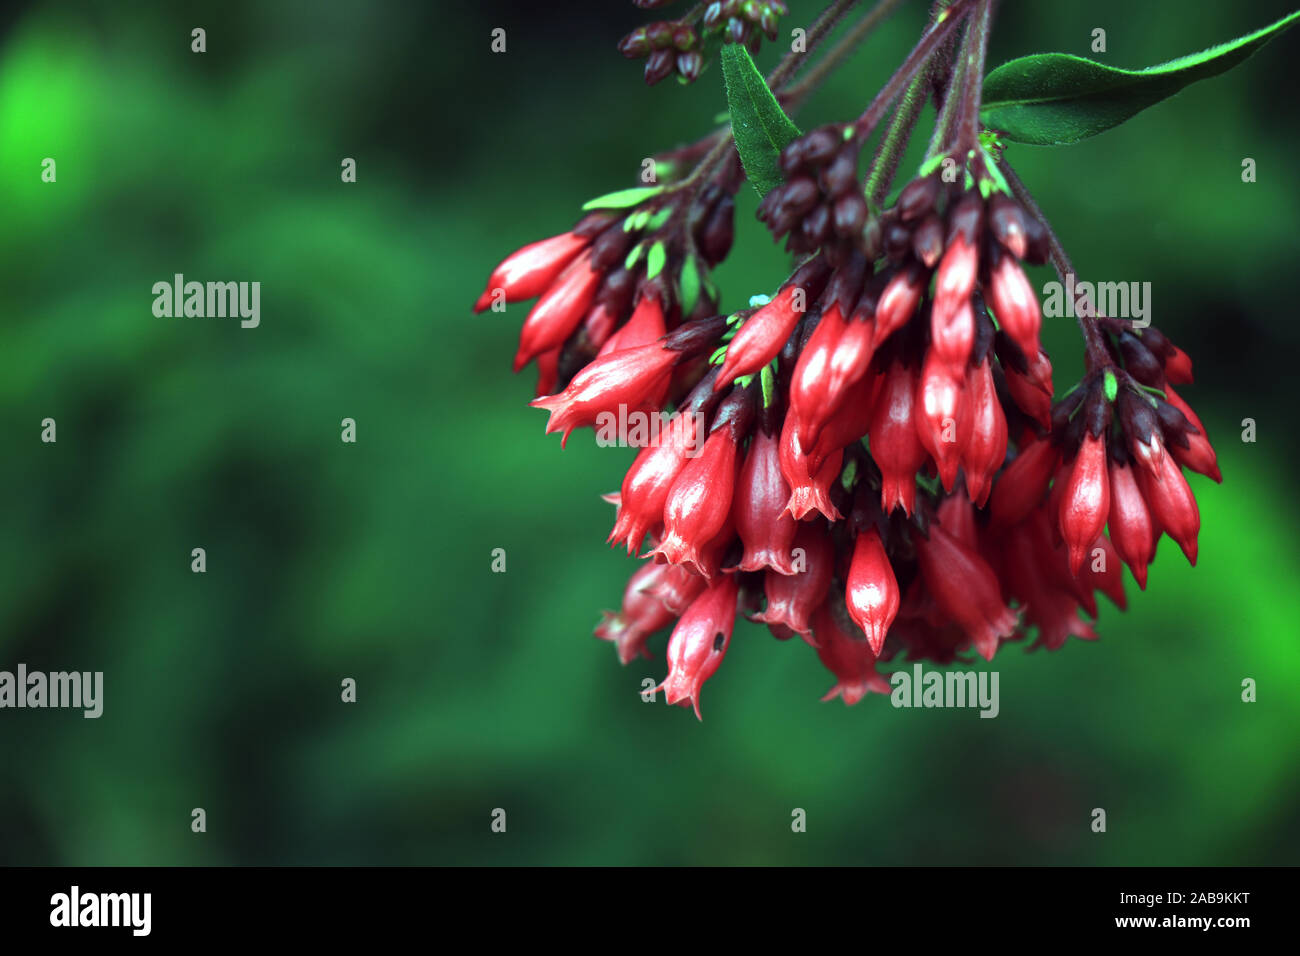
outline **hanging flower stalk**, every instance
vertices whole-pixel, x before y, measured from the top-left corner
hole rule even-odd
[[[761,33],[774,40],[785,3],[697,3],[678,21],[650,24],[622,40],[624,55],[646,58],[649,83],[675,72],[689,81],[720,57],[731,124],[655,160],[656,181],[591,200],[574,228],[516,251],[493,271],[476,311],[536,298],[522,328],[514,367],[539,366],[535,405],[550,412],[547,431],[570,432],[627,411],[670,415],[655,441],[639,451],[616,494],[611,544],[642,556],[617,612],[609,612],[595,633],[615,644],[622,663],[650,654],[649,638],[667,630],[665,694],[699,713],[700,690],[729,653],[738,615],[765,625],[775,638],[807,642],[836,680],[828,695],[849,703],[890,689],[879,665],[897,658],[948,663],[973,653],[990,660],[1004,643],[1032,638],[1031,647],[1061,648],[1070,637],[1094,640],[1099,593],[1124,608],[1123,565],[1144,589],[1160,537],[1169,536],[1194,565],[1200,520],[1188,473],[1222,479],[1202,421],[1176,390],[1192,383],[1191,359],[1148,322],[1102,314],[1085,294],[1073,302],[1084,344],[1084,377],[1060,394],[1040,339],[1041,305],[1022,266],[1051,264],[1073,288],[1074,268],[1039,207],[1003,155],[1008,143],[1065,144],[1104,131],[1185,85],[1233,66],[1299,17],[1297,13],[1247,37],[1149,70],[1127,71],[1060,54],[1030,56],[984,72],[994,0],[939,1],[897,70],[854,119],[801,133],[789,117],[900,2],[887,0],[858,15],[853,0],[837,0],[807,27],[802,43],[764,79],[750,57]],[[791,270],[739,312],[722,313],[711,274],[733,245],[735,193],[747,179],[763,197],[757,216],[795,258]],[[899,163],[928,99],[938,110],[925,161],[896,189]],[[844,19],[850,23],[820,60],[815,53]]]

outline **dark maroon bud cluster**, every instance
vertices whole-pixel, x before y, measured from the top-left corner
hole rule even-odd
[[[703,69],[704,59],[699,38],[693,27],[685,23],[673,21],[658,21],[635,28],[620,41],[618,47],[620,53],[630,59],[646,59],[645,78],[647,85],[654,85],[675,73],[685,82],[693,82]]]
[[[882,251],[891,261],[902,262],[914,257],[927,268],[933,268],[956,232],[967,233],[972,240],[977,231],[982,239],[981,260],[990,270],[1006,252],[1028,264],[1041,265],[1048,260],[1048,234],[1043,225],[1013,198],[1001,192],[994,192],[986,202],[957,183],[945,183],[938,173],[912,180],[900,193],[894,205],[883,212],[879,220],[879,239]]]
[[[779,160],[786,182],[769,193],[760,204],[758,215],[777,239],[787,235],[786,248],[801,255],[823,247],[834,262],[840,262],[848,249],[860,246],[863,230],[868,220],[869,208],[858,181],[857,168],[860,144],[845,135],[852,129],[842,125],[830,125],[818,128],[792,141],[781,152]]]
[[[773,41],[777,38],[779,19],[788,13],[788,6],[780,0],[721,0],[710,3],[705,9],[702,20],[703,30],[706,36],[722,35],[724,42],[743,44],[756,52],[761,42],[758,36],[760,32]]]
[[[689,83],[698,78],[709,54],[725,43],[740,43],[756,53],[761,43],[761,34],[773,41],[777,36],[779,18],[789,12],[786,4],[777,0],[728,0],[709,4],[700,16],[698,33],[691,17],[677,21],[657,21],[637,27],[618,43],[619,53],[630,59],[646,59],[644,76],[647,85],[655,85],[675,73],[681,82]],[[637,7],[654,9],[668,5],[673,0],[633,0]]]

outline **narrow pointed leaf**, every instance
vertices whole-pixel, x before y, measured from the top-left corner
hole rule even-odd
[[[778,161],[779,152],[792,140],[800,135],[800,131],[784,112],[744,46],[739,44],[728,44],[722,48],[721,58],[733,133],[738,151],[748,179],[762,197],[782,182]]]
[[[599,209],[616,209],[634,206],[663,190],[663,186],[652,187],[634,187],[610,193],[590,200],[583,204],[582,209],[588,211]]]

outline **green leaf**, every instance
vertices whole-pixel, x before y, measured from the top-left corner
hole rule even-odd
[[[1110,129],[1196,81],[1220,74],[1241,62],[1300,19],[1300,10],[1266,27],[1232,41],[1146,69],[1128,71],[1073,55],[1057,53],[1032,55],[1013,60],[992,71],[985,79],[980,117],[984,125],[999,132],[1004,140],[1033,145],[1069,145]]]
[[[583,203],[582,210],[587,211],[598,209],[616,209],[634,206],[659,193],[664,187],[659,185],[650,187],[634,187],[606,194]]]
[[[1107,401],[1113,403],[1116,399],[1118,392],[1118,382],[1113,370],[1107,368],[1104,373],[1103,381],[1104,393]]]
[[[680,275],[680,292],[681,312],[683,316],[690,316],[698,302],[701,288],[701,282],[697,264],[693,256],[689,256],[684,263]]]
[[[764,408],[770,407],[775,396],[775,361],[762,367],[760,374],[760,382],[762,391],[763,403]]]
[[[777,161],[780,151],[792,140],[800,135],[800,131],[784,112],[744,46],[740,44],[728,44],[722,48],[721,58],[734,139],[748,179],[762,197],[783,181]]]
[[[647,280],[655,278],[662,270],[666,262],[666,249],[662,241],[656,241],[650,248],[647,258],[646,276]]]

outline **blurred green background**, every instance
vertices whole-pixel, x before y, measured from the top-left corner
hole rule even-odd
[[[590,633],[601,608],[615,607],[632,563],[603,544],[613,514],[597,495],[616,488],[633,452],[598,448],[585,432],[563,452],[529,401],[533,377],[508,372],[525,306],[476,318],[468,310],[494,263],[520,245],[569,227],[584,199],[634,182],[643,157],[702,135],[725,103],[716,66],[693,87],[645,87],[613,43],[648,15],[626,3],[232,2],[177,5],[79,2],[12,4],[0,22],[0,177],[4,190],[0,396],[4,549],[0,550],[0,669],[103,670],[107,691],[101,720],[66,711],[0,711],[0,864],[842,863],[1295,864],[1300,846],[1300,652],[1297,648],[1295,275],[1300,133],[1288,103],[1300,33],[1287,34],[1239,67],[1076,147],[1010,152],[1087,279],[1152,281],[1156,323],[1196,359],[1197,385],[1182,390],[1208,424],[1226,481],[1192,478],[1204,519],[1196,569],[1165,539],[1149,587],[1124,614],[1104,605],[1098,643],[1071,642],[1059,653],[1001,652],[1001,716],[983,721],[971,710],[896,710],[878,696],[849,709],[817,699],[834,681],[807,648],[745,623],[703,697],[704,718],[639,699],[642,678],[663,676],[663,657],[623,667]],[[1137,68],[1271,23],[1289,4],[1106,0],[1057,5],[1007,0],[1000,14],[989,65],[1032,51],[1088,52],[1094,26],[1108,30],[1107,62]],[[803,127],[856,115],[915,40],[925,9],[909,3],[797,118]],[[245,331],[234,320],[154,318],[151,285],[179,271],[194,279],[261,281],[262,326]],[[717,275],[729,308],[775,286],[787,262],[752,217],[757,196],[743,187],[735,252]],[[1045,334],[1064,389],[1081,367],[1073,323],[1059,319]],[[787,28],[811,18],[821,4],[795,1]],[[191,548],[207,549],[207,574],[190,573]],[[190,53],[192,27],[207,29],[207,54]],[[342,678],[357,679],[358,703],[339,702]],[[342,158],[357,159],[358,183],[340,183]],[[39,442],[44,417],[57,419],[58,444]],[[1107,809],[1108,833],[1089,831],[1092,808]],[[489,52],[492,28],[507,29],[507,53]],[[57,159],[58,183],[40,182],[42,158]],[[1244,677],[1259,681],[1258,703],[1240,702]],[[357,444],[339,441],[343,417],[357,420]],[[494,807],[508,811],[507,834],[489,831]],[[208,833],[190,832],[193,807],[207,810]],[[1258,182],[1241,183],[1242,158],[1257,160]],[[807,810],[808,833],[791,833],[792,809]],[[1258,443],[1239,440],[1245,417],[1258,421]],[[507,573],[490,572],[492,549],[506,549]]]

